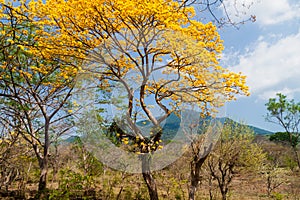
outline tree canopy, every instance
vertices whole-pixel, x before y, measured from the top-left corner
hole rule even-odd
[[[295,154],[295,158],[297,161],[299,169],[300,167],[300,161],[298,153],[297,145],[299,144],[300,132],[299,127],[300,129],[300,102],[296,103],[293,98],[292,100],[287,99],[287,96],[280,93],[278,93],[276,98],[270,98],[268,103],[266,103],[266,105],[268,112],[266,118],[267,121],[280,125],[285,131],[288,136],[288,140],[293,149],[293,150]],[[283,136],[283,134],[275,134],[275,136],[279,136],[279,135]],[[278,137],[279,141],[280,140],[284,139],[282,137]]]
[[[70,55],[87,58],[92,63],[84,69],[98,74],[101,81],[107,88],[114,82],[120,83],[126,92],[127,98],[126,120],[134,135],[143,140],[144,136],[135,125],[134,119],[135,105],[140,108],[143,114],[156,126],[183,103],[196,103],[201,109],[203,114],[209,114],[224,103],[219,99],[233,100],[235,93],[248,94],[248,89],[245,83],[245,76],[231,72],[219,65],[223,45],[216,27],[211,23],[204,24],[194,19],[195,13],[193,6],[183,6],[183,2],[153,0],[149,2],[139,1],[77,1],[73,0],[67,1],[49,0],[44,3],[40,1],[33,1],[29,3],[29,7],[37,19],[35,23],[45,28],[38,33],[45,36],[41,42],[44,48],[41,52],[45,51],[60,55]],[[152,98],[155,103],[164,113],[161,118],[157,119],[145,101],[148,98]]]

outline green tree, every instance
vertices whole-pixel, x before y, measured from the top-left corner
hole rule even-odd
[[[295,159],[297,162],[299,169],[300,167],[300,159],[298,153],[298,149],[297,145],[299,144],[300,134],[300,102],[296,103],[293,99],[288,101],[287,96],[286,96],[282,94],[278,93],[276,98],[270,98],[268,103],[266,103],[266,105],[268,112],[266,118],[267,121],[280,125],[284,129],[288,136],[288,140],[294,153]]]
[[[30,18],[23,5],[16,7],[9,4],[0,4],[1,12],[1,36],[0,41],[2,44],[0,54],[0,120],[28,142],[33,150],[38,161],[40,170],[39,188],[39,193],[46,190],[47,177],[50,151],[50,147],[57,138],[69,131],[73,124],[70,118],[73,114],[71,107],[70,97],[73,91],[73,83],[76,70],[67,60],[63,60],[59,57],[47,57],[34,54],[33,49],[42,48],[36,39],[40,37],[37,33],[39,29]]]
[[[292,139],[291,139],[290,138],[290,134],[286,132],[277,132],[271,135],[270,136],[270,141],[279,142],[285,144],[291,144],[291,146],[296,146],[298,145],[300,141],[299,139],[300,139],[296,134],[292,134]],[[291,141],[290,143],[290,139]]]
[[[253,143],[254,135],[253,130],[252,130],[246,126],[239,124],[235,122],[231,122],[225,124],[221,131],[221,135],[217,144],[215,148],[208,157],[206,161],[205,166],[207,170],[210,177],[209,180],[212,178],[216,180],[223,200],[226,200],[230,185],[237,172],[243,168],[245,169],[257,171],[263,164],[265,160],[266,156],[264,152],[257,144]]]
[[[214,120],[209,119],[203,120],[202,118],[201,126],[200,130],[192,131],[194,130],[187,130],[187,132],[192,132],[197,133],[190,137],[191,142],[190,145],[189,154],[191,155],[190,166],[190,180],[189,191],[188,196],[189,194],[189,200],[194,200],[195,198],[197,189],[201,181],[201,169],[206,160],[209,156],[214,147],[217,140],[220,132],[219,123],[214,122]],[[189,129],[198,129],[198,126],[190,126]]]
[[[18,139],[19,135],[17,134],[12,130],[7,129],[7,126],[0,121],[1,132],[0,135],[0,188],[1,190],[4,186],[7,192],[9,187],[14,181],[16,177],[17,179],[19,175],[21,170],[19,163],[14,161],[21,155],[22,155],[22,152],[18,152],[18,147],[22,147],[18,144]]]
[[[11,130],[5,130],[6,134],[3,135],[4,131],[3,127],[12,128],[5,124],[2,128],[0,123],[1,130],[0,143],[0,189],[3,191],[4,188],[8,193],[10,189],[14,190],[18,189],[18,195],[25,197],[25,191],[27,182],[33,178],[30,173],[34,167],[32,166],[36,166],[35,157],[31,147],[17,131]]]

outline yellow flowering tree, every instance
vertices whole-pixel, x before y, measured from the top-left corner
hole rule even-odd
[[[42,27],[38,34],[42,36],[41,47],[35,52],[43,55],[72,56],[79,58],[86,58],[89,63],[84,70],[97,74],[100,84],[110,90],[118,84],[122,87],[126,97],[124,120],[129,131],[122,131],[122,140],[124,144],[134,145],[134,151],[142,155],[142,173],[148,188],[151,199],[158,199],[156,184],[151,174],[149,154],[157,150],[160,146],[163,133],[161,123],[172,113],[178,110],[181,106],[195,104],[201,109],[201,116],[212,115],[218,107],[224,105],[224,101],[234,100],[236,94],[243,94],[248,95],[248,88],[245,84],[245,77],[238,73],[231,72],[219,65],[223,45],[216,27],[211,23],[205,24],[194,19],[195,11],[192,4],[188,5],[186,1],[158,0],[143,1],[113,0],[109,1],[103,0],[48,0],[44,2],[40,1],[32,1],[28,4],[30,11],[36,20],[35,25]],[[145,119],[152,123],[151,136],[146,135],[137,125],[137,119]],[[154,103],[162,114],[158,117],[151,107]]]
[[[37,158],[40,170],[39,192],[44,191],[46,187],[48,167],[49,149],[52,143],[60,136],[68,131],[73,126],[70,118],[73,114],[67,111],[70,109],[70,99],[73,89],[73,82],[79,67],[74,67],[75,60],[71,63],[68,59],[58,55],[45,56],[44,51],[39,51],[41,36],[37,33],[40,27],[35,25],[24,4],[18,6],[14,6],[10,3],[1,3],[0,6],[1,25],[0,29],[1,33],[0,38],[1,47],[0,56],[0,116],[1,124],[5,124],[9,129],[13,130],[27,141]]]

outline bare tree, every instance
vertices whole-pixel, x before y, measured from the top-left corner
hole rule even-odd
[[[236,13],[231,13],[227,3],[223,0],[181,0],[183,1],[177,0],[179,2],[184,6],[188,6],[193,5],[200,14],[200,18],[201,16],[203,21],[213,21],[216,26],[220,28],[227,27],[233,27],[237,29],[239,29],[241,24],[242,25],[248,22],[255,22],[257,17],[253,14],[249,13],[241,10],[248,10],[253,6],[254,2],[249,2],[248,4],[244,2],[240,2],[237,0],[228,0]],[[239,19],[233,19],[233,15],[237,15],[238,12],[240,14]]]

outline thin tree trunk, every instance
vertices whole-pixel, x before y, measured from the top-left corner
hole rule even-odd
[[[300,161],[297,149],[297,147],[293,147],[293,149],[296,159],[299,170],[300,168]]]
[[[196,188],[198,188],[194,186],[196,185],[191,184],[189,188],[189,200],[194,200],[195,196]]]
[[[189,200],[194,200],[195,198],[195,194],[199,184],[200,180],[200,174],[201,166],[202,166],[204,162],[207,157],[206,155],[205,157],[197,161],[192,161],[191,164],[191,183],[189,189]]]
[[[189,190],[189,200],[194,200],[195,198],[196,188],[197,190],[199,180],[198,175],[199,175],[195,165],[197,165],[193,162],[191,162],[191,180]]]
[[[150,195],[150,200],[158,200],[158,194],[156,184],[154,179],[151,173],[150,169],[150,165],[151,159],[150,155],[146,154],[142,156],[142,173],[144,180],[146,183],[148,189],[149,197]]]
[[[38,199],[47,199],[47,181],[48,165],[48,158],[46,157],[41,159],[40,168],[41,171],[39,181],[38,188],[38,192],[35,198]]]
[[[208,179],[209,183],[209,192],[210,200],[213,200],[213,196],[212,187],[213,187],[212,178],[214,177],[210,176],[209,177],[209,181]]]
[[[38,190],[40,191],[44,191],[46,189],[47,183],[46,185],[47,181],[47,176],[48,170],[47,163],[47,159],[44,158],[43,160],[43,164],[42,164],[43,166],[41,168],[41,172],[39,181]]]
[[[293,133],[290,132],[286,129],[288,128],[285,128],[287,132],[289,135],[289,141],[293,151],[295,155],[295,158],[297,162],[298,167],[300,170],[300,161],[297,149],[297,143],[298,142],[294,143],[293,138]],[[299,137],[300,136],[296,137],[296,140],[300,139],[299,138]]]
[[[228,195],[224,192],[222,192],[222,200],[226,200],[228,198],[226,196]]]
[[[39,182],[38,189],[38,196],[40,199],[44,199],[46,197],[47,193],[47,183],[48,165],[48,158],[50,141],[49,140],[49,130],[50,122],[48,117],[45,117],[45,140],[43,152],[43,156],[40,161],[40,170],[41,170]]]
[[[228,187],[228,186],[231,181],[228,182],[223,184],[225,185],[222,186],[221,192],[222,194],[222,200],[226,200],[227,199]]]
[[[207,158],[212,148],[212,145],[209,145],[211,146],[207,149],[206,150],[204,155],[206,156],[201,157],[201,155],[197,154],[195,156],[193,161],[191,161],[191,170],[191,180],[189,190],[189,200],[194,200],[195,198],[195,194],[200,181],[200,171],[203,164]]]

